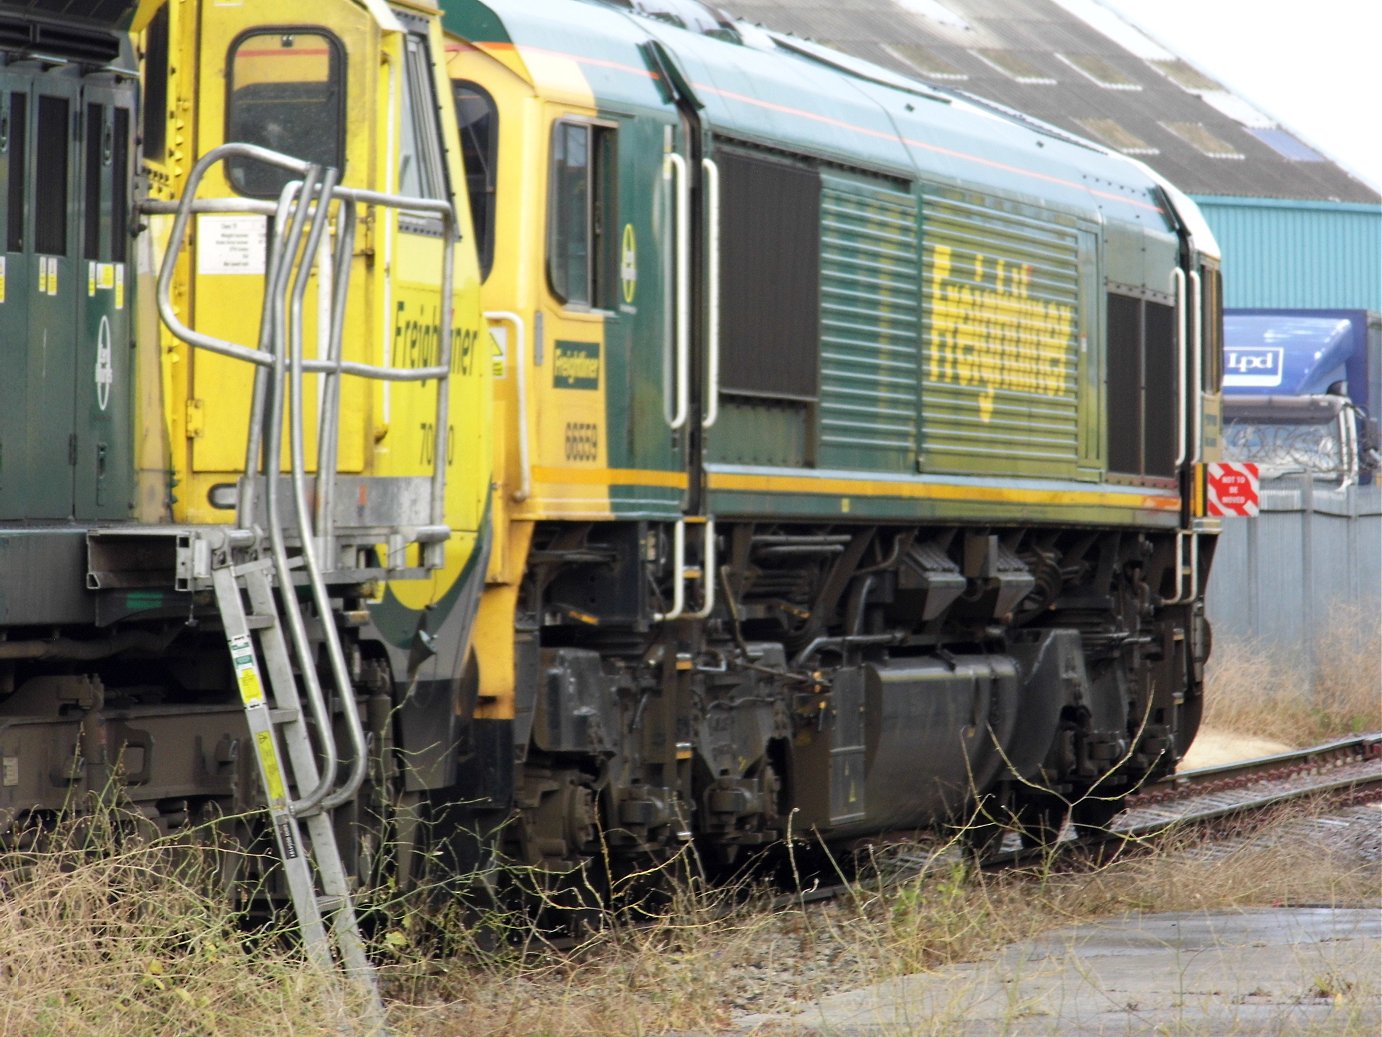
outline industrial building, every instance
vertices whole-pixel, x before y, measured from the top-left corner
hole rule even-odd
[[[992,101],[1142,160],[1197,200],[1215,232],[1225,256],[1225,304],[1233,308],[1257,307],[1382,310],[1382,196],[1263,113],[1092,0],[724,0],[727,12],[773,30],[810,38],[895,71]]]

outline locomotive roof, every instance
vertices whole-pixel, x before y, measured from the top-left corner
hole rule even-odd
[[[730,14],[780,31],[814,39],[896,71],[997,101],[1142,159],[1186,192],[1197,195],[1378,203],[1378,192],[1308,146],[1196,68],[1157,45],[1090,0],[872,0],[846,4],[796,0],[718,0]]]
[[[656,58],[649,60],[648,40],[659,39],[676,67],[670,71],[688,86],[710,127],[725,136],[906,179],[917,176],[966,188],[989,188],[1052,208],[1083,213],[1097,207],[1105,217],[1136,222],[1157,233],[1170,229],[1165,200],[1154,177],[1136,163],[1067,132],[1006,109],[947,94],[911,78],[802,41],[746,32],[745,42],[733,42],[650,18],[633,16],[606,3],[571,0],[531,0],[520,6],[501,6],[491,18],[475,4],[465,16],[448,6],[447,25],[464,36],[512,44],[528,73],[546,96],[561,97],[568,85],[573,61],[603,108],[665,107]]]

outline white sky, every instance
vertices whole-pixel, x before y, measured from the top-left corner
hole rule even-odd
[[[1139,27],[1150,37],[1181,56],[1353,174],[1382,191],[1382,2],[1378,0],[1097,0]]]

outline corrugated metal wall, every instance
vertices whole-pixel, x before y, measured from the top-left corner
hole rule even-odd
[[[1261,514],[1255,519],[1226,518],[1208,584],[1207,607],[1217,641],[1248,640],[1300,653],[1299,659],[1313,665],[1313,649],[1339,618],[1338,605],[1358,606],[1360,616],[1370,617],[1375,629],[1382,606],[1382,486],[1351,487],[1342,491],[1300,476],[1275,480],[1263,484]],[[1360,641],[1371,632],[1360,630]]]
[[[1356,204],[1200,196],[1195,199],[1215,233],[1224,255],[1225,306],[1233,307],[1348,308],[1382,309],[1382,207]]]

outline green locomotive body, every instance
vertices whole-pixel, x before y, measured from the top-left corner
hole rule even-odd
[[[497,405],[496,561],[481,609],[478,729],[491,731],[475,782],[503,775],[492,801],[503,813],[512,751],[517,825],[508,849],[524,861],[572,866],[594,854],[596,831],[633,853],[671,850],[687,838],[724,860],[795,825],[830,839],[954,819],[985,803],[987,814],[1049,823],[1072,807],[1081,824],[1105,819],[1136,784],[1169,771],[1195,735],[1208,637],[1200,601],[1216,528],[1194,513],[1194,466],[1217,448],[1219,283],[1217,247],[1193,205],[1138,163],[986,103],[905,79],[814,44],[726,21],[696,4],[551,2],[450,4],[451,72],[476,208],[491,207],[479,244],[492,255],[482,293],[504,347]]]

